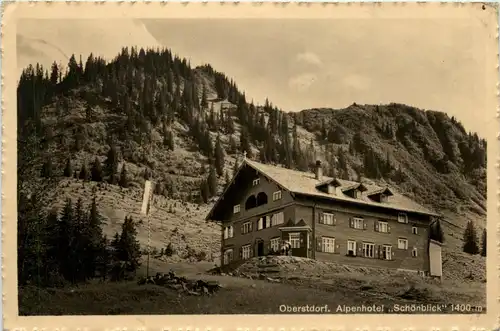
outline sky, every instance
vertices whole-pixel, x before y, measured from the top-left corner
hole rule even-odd
[[[355,102],[359,104],[382,104],[397,102],[425,109],[443,111],[458,118],[469,131],[480,132],[483,125],[492,120],[481,115],[486,103],[485,94],[496,92],[485,85],[486,70],[496,70],[485,66],[485,46],[487,34],[484,26],[459,19],[392,19],[372,19],[321,20],[273,19],[227,19],[109,20],[82,20],[69,22],[60,20],[27,21],[18,26],[18,67],[39,59],[61,58],[62,54],[81,53],[86,57],[91,51],[111,58],[125,45],[166,46],[179,55],[190,59],[192,65],[208,63],[234,80],[250,99],[262,104],[266,97],[275,105],[286,111],[299,111],[303,109],[324,107],[343,108]]]

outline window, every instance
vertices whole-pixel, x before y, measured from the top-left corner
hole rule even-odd
[[[323,224],[330,225],[334,225],[335,223],[335,219],[334,214],[330,213],[322,213],[321,219],[321,223]]]
[[[291,246],[291,248],[300,248],[300,233],[290,233],[289,235],[289,239]]]
[[[389,227],[387,222],[379,221],[378,222],[378,232],[387,233],[389,232]]]
[[[391,260],[392,258],[392,247],[388,245],[384,245],[382,251],[382,256],[384,260]]]
[[[273,215],[271,219],[271,226],[279,225],[284,223],[284,216],[283,212],[279,212],[279,213]]]
[[[356,256],[356,242],[354,241],[348,241],[347,246],[347,251],[348,255],[352,256]]]
[[[224,239],[232,238],[234,233],[233,232],[233,227],[231,226],[229,226],[224,228]]]
[[[280,247],[280,238],[278,237],[270,240],[270,246],[271,250],[276,252],[279,251]]]
[[[257,208],[259,206],[264,205],[268,203],[268,198],[266,193],[265,192],[261,192],[257,194],[256,203]]]
[[[418,228],[414,226],[413,228],[412,226],[412,234],[416,234],[414,235],[418,234]]]
[[[388,196],[384,194],[381,194],[380,197],[380,202],[387,202],[388,200]]]
[[[269,216],[265,216],[264,224],[264,228],[268,228],[271,227],[271,216],[267,215]]]
[[[252,224],[251,222],[247,222],[243,224],[242,223],[241,232],[242,234],[246,234],[252,231]]]
[[[352,218],[351,221],[351,227],[357,229],[364,229],[364,222],[362,218]]]
[[[375,245],[372,243],[363,243],[363,256],[365,257],[372,258],[374,257],[374,253]]]
[[[257,200],[255,196],[254,195],[250,195],[247,199],[245,203],[245,210],[248,210],[256,207],[257,205]]]
[[[398,222],[403,223],[408,223],[408,218],[406,214],[404,213],[399,213],[398,216]]]
[[[235,205],[233,208],[233,213],[235,214],[240,212],[240,205],[238,204],[239,205]]]
[[[259,185],[260,181],[260,179],[258,178],[256,179],[254,179],[252,183],[252,186],[256,186]]]
[[[224,253],[224,264],[229,264],[233,259],[233,249],[226,249]]]
[[[273,201],[280,200],[282,197],[282,193],[281,191],[277,191],[273,193]]]
[[[334,253],[335,251],[335,240],[334,238],[322,237],[322,252],[330,253]]]
[[[247,245],[242,247],[242,258],[243,260],[248,259],[251,257],[251,246],[249,245]]]
[[[417,249],[415,246],[412,251],[412,255],[413,257],[417,257]]]
[[[407,250],[408,248],[408,240],[403,238],[399,238],[398,241],[398,249],[400,249]]]

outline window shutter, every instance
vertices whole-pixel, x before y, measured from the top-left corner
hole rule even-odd
[[[239,259],[241,260],[243,258],[242,251],[242,247],[240,247],[239,250]]]
[[[244,231],[244,227],[245,226],[241,225],[241,234],[245,234]]]
[[[318,223],[320,224],[324,224],[323,214],[324,213],[320,212],[318,214]]]
[[[380,222],[376,221],[374,223],[374,228],[375,232],[378,232],[379,230],[379,223]]]
[[[349,219],[350,223],[350,227],[353,228],[354,228],[354,221],[352,217]]]
[[[253,230],[253,222],[250,222],[249,225],[250,225],[249,228],[249,232],[252,232]]]
[[[377,258],[380,259],[381,257],[381,247],[382,246],[378,245],[376,247],[377,252],[376,253]]]
[[[357,248],[358,254],[356,255],[362,256],[363,242],[357,242]]]
[[[391,228],[388,224],[387,228],[387,232],[390,233],[391,233]]]
[[[333,220],[333,225],[336,225],[337,223],[336,217],[334,215]]]
[[[366,230],[367,228],[367,224],[365,220],[363,220],[363,229]]]
[[[323,251],[322,250],[322,238],[321,236],[317,236],[316,239],[316,250],[319,252]]]

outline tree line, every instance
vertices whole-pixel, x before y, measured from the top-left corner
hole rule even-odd
[[[80,198],[74,204],[71,199],[67,199],[61,210],[54,208],[45,213],[39,194],[28,196],[21,193],[19,197],[18,224],[18,280],[20,285],[53,286],[62,286],[66,284],[76,284],[98,277],[104,279],[121,280],[126,272],[135,272],[140,265],[140,247],[136,237],[137,233],[134,222],[131,218],[126,217],[120,233],[116,233],[111,242],[102,231],[102,226],[103,219],[98,210],[95,197],[89,207],[85,206]]]
[[[463,247],[462,245],[463,252],[473,255],[479,254],[485,257],[487,253],[487,233],[486,229],[483,229],[481,239],[481,243],[479,243],[478,234],[473,221],[468,221],[463,235]]]
[[[70,155],[87,149],[88,136],[86,125],[100,120],[99,109],[106,108],[108,113],[121,116],[122,120],[107,128],[108,140],[124,145],[128,141],[133,141],[142,146],[148,146],[152,141],[152,129],[156,129],[163,137],[163,146],[172,151],[175,147],[172,124],[176,120],[186,124],[189,129],[189,136],[208,160],[208,168],[214,167],[218,180],[227,177],[229,173],[224,167],[224,155],[246,152],[248,158],[257,158],[266,163],[280,163],[289,168],[307,170],[314,163],[313,154],[297,139],[297,126],[291,123],[289,116],[267,100],[262,107],[248,101],[232,80],[207,65],[192,69],[188,61],[173,55],[169,49],[125,48],[109,63],[91,54],[85,62],[72,55],[66,68],[54,63],[49,71],[40,65],[28,66],[22,73],[18,87],[19,139],[20,144],[30,136],[38,136],[43,143],[38,146],[40,155],[46,160],[42,170],[42,176],[51,177],[54,165],[65,161],[52,159],[50,146],[56,142],[62,144]],[[72,135],[63,138],[54,136],[52,125],[42,121],[47,105],[55,105],[57,118],[63,118],[71,113],[70,96],[74,93],[86,103],[84,118],[71,124]],[[75,177],[100,180],[99,162],[95,159],[89,171],[88,164],[82,165]],[[205,83],[198,78],[201,72],[213,78],[216,96],[210,100]],[[235,105],[215,111],[213,104],[219,100],[226,100]],[[228,147],[222,147],[219,136],[225,135],[229,137]],[[235,121],[241,125],[239,139],[236,138]],[[124,154],[126,161],[137,163],[141,161]],[[108,175],[113,183],[119,181],[115,174]]]

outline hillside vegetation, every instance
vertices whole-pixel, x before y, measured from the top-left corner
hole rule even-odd
[[[486,142],[476,134],[468,133],[457,120],[437,111],[424,111],[400,104],[378,105],[352,105],[345,109],[311,109],[296,113],[285,113],[267,100],[260,106],[251,102],[232,80],[208,65],[192,68],[187,60],[173,55],[169,49],[155,50],[124,48],[116,58],[109,62],[91,55],[84,63],[72,56],[65,73],[55,64],[48,70],[39,65],[27,67],[22,73],[18,89],[18,194],[28,198],[36,193],[39,199],[18,215],[20,223],[42,217],[53,207],[61,208],[66,198],[81,198],[85,205],[95,198],[101,216],[104,232],[110,239],[126,218],[132,216],[138,226],[138,238],[142,248],[148,244],[148,221],[139,214],[144,181],[149,178],[156,182],[154,207],[149,221],[151,228],[151,243],[160,253],[170,245],[169,254],[161,254],[165,260],[193,259],[219,262],[220,228],[203,220],[221,190],[230,180],[242,152],[259,161],[307,171],[317,158],[323,160],[328,175],[384,183],[445,215],[443,226],[447,245],[444,250],[454,251],[461,250],[463,230],[467,221],[473,220],[478,228],[484,228],[486,215]]]

